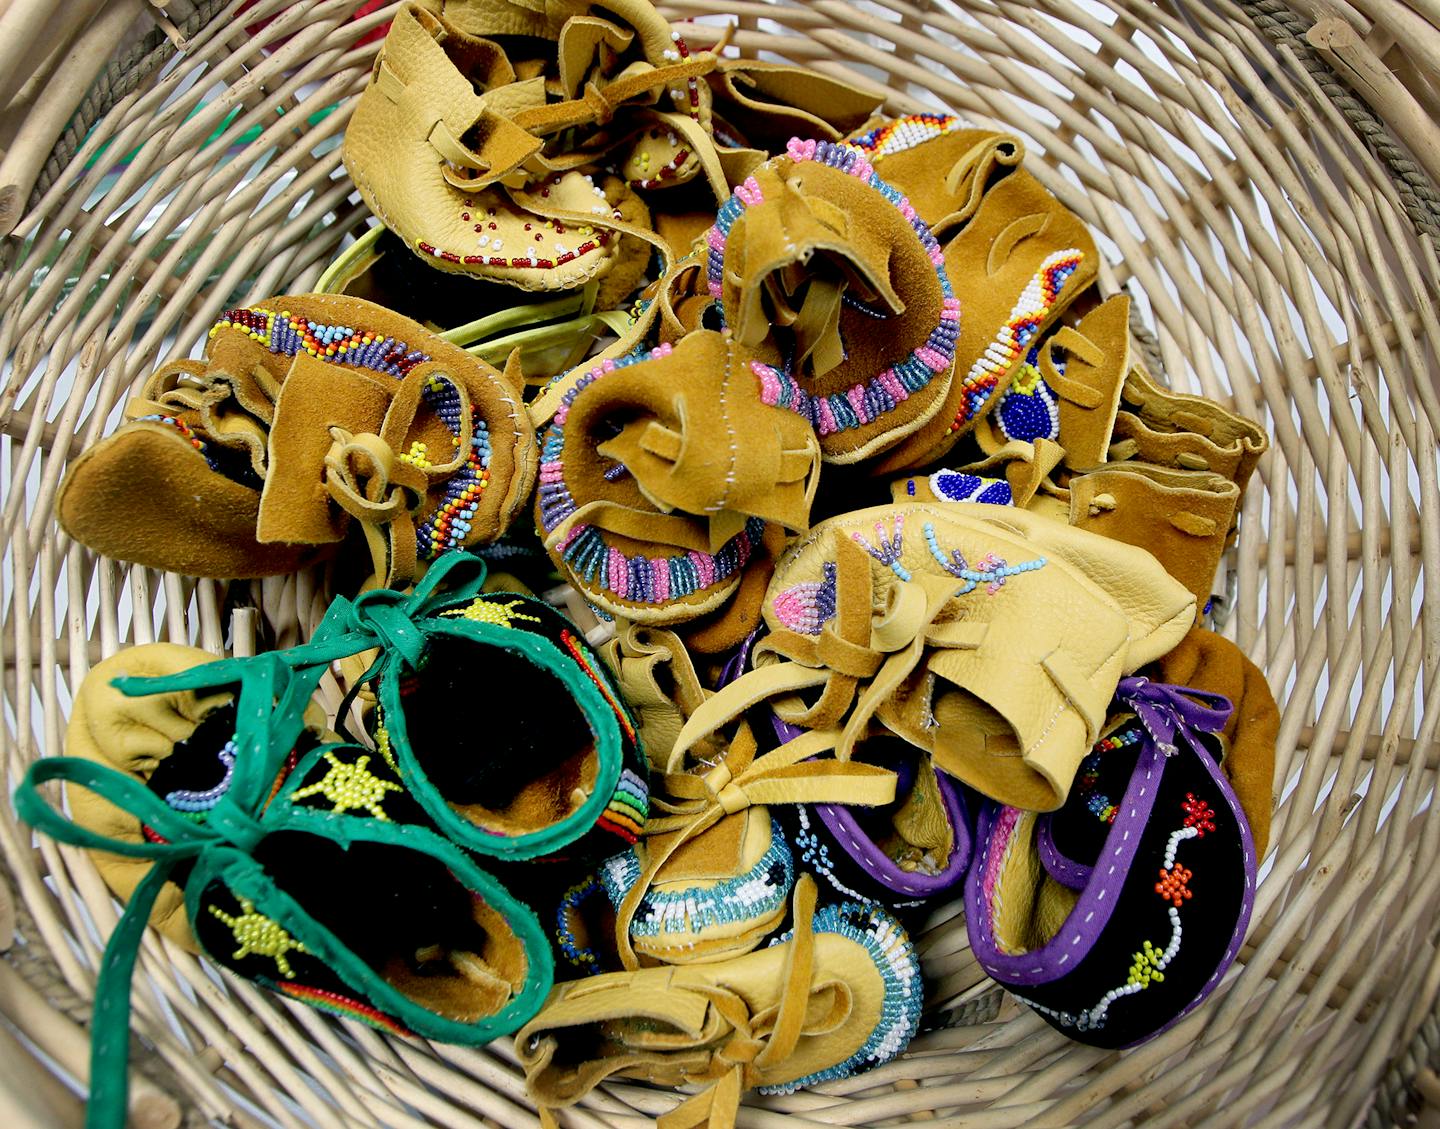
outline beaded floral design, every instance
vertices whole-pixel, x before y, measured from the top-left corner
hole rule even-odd
[[[208,907],[210,914],[230,928],[239,947],[232,955],[232,959],[239,961],[250,954],[274,959],[279,975],[292,980],[295,974],[287,959],[289,952],[308,953],[304,945],[296,940],[280,925],[268,917],[257,912],[253,903],[247,898],[239,897],[241,913],[232,916],[213,904]]]
[[[332,804],[332,812],[343,813],[352,810],[363,810],[381,821],[389,821],[389,817],[380,806],[388,793],[402,791],[402,785],[375,776],[368,768],[371,759],[370,755],[362,755],[352,763],[341,761],[333,751],[326,751],[322,756],[331,766],[321,780],[296,790],[291,797],[292,803],[314,795],[319,795]]]
[[[1014,565],[1008,564],[1005,559],[989,552],[972,566],[968,564],[960,549],[952,549],[947,557],[939,545],[933,524],[927,521],[922,528],[930,554],[943,569],[965,583],[954,595],[964,595],[984,584],[988,595],[996,594],[1010,577],[1037,570],[1045,566],[1046,558],[1037,558]]]
[[[1158,881],[1154,886],[1155,893],[1167,903],[1166,910],[1172,933],[1163,949],[1147,939],[1132,956],[1124,983],[1105,992],[1096,1005],[1082,1012],[1076,1013],[1048,1008],[1024,997],[1017,997],[1029,1006],[1049,1016],[1058,1024],[1082,1030],[1095,1030],[1104,1026],[1111,1006],[1119,1000],[1143,991],[1153,983],[1163,983],[1165,972],[1180,953],[1183,933],[1180,909],[1194,896],[1188,885],[1193,875],[1192,869],[1177,865],[1177,849],[1182,842],[1203,837],[1205,832],[1198,823],[1188,823],[1197,804],[1213,816],[1207,805],[1187,793],[1187,800],[1181,804],[1184,823],[1168,837]],[[1215,827],[1212,821],[1206,829],[1213,832]]]
[[[744,567],[763,534],[764,522],[754,517],[715,554],[691,550],[673,556],[653,557],[630,555],[608,545],[600,529],[584,521],[572,525],[557,548],[568,570],[579,581],[633,603],[657,605],[684,598],[728,580]],[[537,493],[540,523],[547,535],[578,509],[565,481],[566,422],[575,397],[597,380],[614,371],[648,359],[658,359],[670,354],[671,346],[667,343],[647,352],[639,350],[617,360],[608,359],[591,369],[567,390],[542,441]]]
[[[1098,741],[1082,763],[1078,775],[1078,782],[1088,810],[1106,825],[1114,822],[1118,808],[1107,795],[1098,791],[1096,787],[1099,781],[1102,755],[1138,742],[1141,737],[1140,727],[1130,725]]]
[[[805,581],[781,590],[772,601],[773,610],[780,623],[789,630],[808,635],[818,635],[828,621],[834,617],[837,607],[837,569],[834,562],[824,562],[822,581]]]
[[[935,268],[943,294],[939,322],[924,344],[868,381],[843,392],[815,396],[800,385],[793,374],[752,360],[751,367],[759,382],[761,397],[766,404],[787,408],[808,419],[821,437],[870,424],[928,385],[936,375],[950,371],[958,341],[960,309],[943,265],[943,250],[905,197],[877,175],[864,151],[849,144],[790,139],[786,151],[791,161],[821,163],[864,181],[900,212],[914,231]],[[716,223],[708,233],[707,281],[710,294],[718,301],[722,324],[726,321],[723,305],[723,262],[731,229],[746,208],[762,202],[762,189],[751,176],[718,211]]]
[[[851,537],[859,545],[872,557],[881,564],[889,568],[900,580],[908,582],[912,577],[911,572],[899,562],[903,551],[903,517],[897,513],[893,519],[893,533],[887,534],[882,523],[876,522],[874,527],[877,541],[873,544],[860,532],[852,532]]]
[[[1024,355],[1041,328],[1048,320],[1066,284],[1085,257],[1079,249],[1071,248],[1053,253],[1045,259],[1036,275],[1026,284],[1009,317],[998,329],[993,341],[976,360],[962,382],[962,393],[957,412],[946,434],[954,434],[976,417],[1001,383],[1008,377],[1017,360]]]

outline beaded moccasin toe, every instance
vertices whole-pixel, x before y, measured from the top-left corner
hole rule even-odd
[[[840,143],[791,140],[786,153],[757,168],[721,208],[708,238],[707,285],[724,322],[747,348],[769,341],[782,352],[781,364],[751,363],[764,400],[803,416],[815,427],[827,461],[851,463],[893,446],[940,411],[949,383],[961,315],[938,244],[901,193],[882,180],[861,151]]]
[[[1047,329],[1095,278],[1098,265],[1096,248],[1085,226],[1027,171],[1007,161],[979,162],[999,177],[958,185],[954,204],[974,209],[944,240],[943,266],[949,273],[962,314],[953,353],[954,369],[941,409],[874,464],[874,470],[886,473],[925,465],[940,459],[995,406],[1000,395],[1012,386],[1016,370]],[[879,175],[886,176],[887,160],[877,161]],[[972,200],[974,184],[984,191]]]
[[[1238,954],[1250,916],[1256,880],[1256,859],[1247,820],[1217,760],[1218,743],[1211,736],[1223,726],[1230,706],[1218,695],[1131,678],[1122,680],[1108,731],[1083,764],[1076,786],[1063,809],[1047,816],[987,803],[979,816],[977,859],[966,882],[966,919],[972,948],[983,969],[1070,1038],[1104,1047],[1127,1047],[1159,1033],[1202,1002]]]
[[[585,598],[612,614],[647,623],[675,623],[715,610],[736,591],[746,564],[771,525],[792,533],[808,527],[809,508],[819,470],[819,447],[809,421],[765,402],[746,363],[747,353],[727,334],[699,329],[674,346],[663,345],[643,356],[602,363],[572,385],[543,438],[536,518],[551,557]]]
[[[353,601],[337,599],[309,645],[287,652],[291,661],[310,665],[371,653],[375,660],[351,685],[352,695],[367,687],[377,703],[369,721],[379,753],[394,769],[429,818],[445,836],[474,852],[503,860],[604,858],[636,841],[648,807],[648,770],[638,745],[634,723],[603,665],[571,622],[546,604],[519,594],[484,592],[485,563],[465,553],[451,553],[435,563],[409,596],[383,589],[366,592]]]
[[[121,692],[165,696],[189,691],[205,702],[218,686],[240,684],[233,708],[232,758],[203,818],[195,819],[188,789],[161,795],[133,775],[78,757],[44,758],[31,767],[15,796],[22,818],[63,842],[153,863],[109,941],[99,981],[91,1067],[90,1124],[117,1128],[124,1123],[129,981],[146,919],[168,881],[184,882],[186,919],[203,949],[218,963],[293,999],[382,1028],[450,1042],[481,1043],[514,1029],[532,1015],[553,980],[552,957],[537,919],[457,847],[426,827],[402,783],[382,758],[354,745],[322,745],[302,757],[276,792],[274,781],[303,730],[301,711],[319,677],[316,669],[301,677],[275,654],[211,663],[165,678],[121,680]],[[114,837],[72,821],[45,802],[42,785],[63,780],[72,796],[84,788],[126,813],[146,834]]]
[[[261,306],[227,311],[212,330],[204,361],[174,361],[153,375],[142,399],[129,405],[130,421],[72,464],[56,502],[60,522],[77,540],[101,553],[157,568],[220,579],[282,574],[335,547],[354,518],[365,528],[381,579],[404,584],[422,564],[448,549],[498,537],[527,499],[534,474],[534,436],[517,390],[503,374],[409,320],[369,302],[330,294],[274,298]]]
[[[754,807],[727,817],[677,850],[655,874],[649,892],[641,899],[630,923],[630,944],[642,964],[680,964],[721,960],[756,948],[782,922],[795,875],[791,849],[767,808]],[[603,865],[600,876],[612,904],[619,908],[642,875],[641,857],[647,849],[642,845],[612,857]]]
[[[662,1126],[732,1126],[741,1092],[757,1085],[775,1093],[848,1076],[890,1060],[903,1051],[917,1029],[922,992],[918,959],[902,927],[880,907],[844,902],[816,909],[816,885],[808,874],[795,884],[793,929],[770,947],[721,962],[609,974],[559,986],[533,1021],[517,1034],[516,1045],[532,1098],[544,1109],[571,1105],[608,1077],[636,1078],[669,1087],[698,1083],[706,1088],[659,1121]]]
[[[1194,598],[1145,551],[1009,507],[963,503],[907,503],[850,513],[818,525],[781,558],[763,608],[769,634],[754,647],[755,669],[720,690],[686,722],[672,758],[757,702],[768,699],[783,720],[803,728],[847,758],[875,719],[899,737],[934,754],[935,765],[985,794],[1042,811],[1062,804],[1078,763],[1096,738],[1117,679],[1174,647],[1194,619]]]

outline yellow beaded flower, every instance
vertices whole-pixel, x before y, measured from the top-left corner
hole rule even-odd
[[[503,604],[476,598],[468,607],[442,612],[444,616],[459,617],[507,628],[511,627],[515,621],[541,622],[541,618],[516,611],[516,607],[525,601],[516,599]]]
[[[365,810],[379,820],[388,821],[389,817],[382,809],[381,803],[387,793],[403,791],[399,784],[381,779],[369,771],[368,766],[371,758],[367,755],[359,757],[354,763],[343,762],[331,751],[323,754],[331,767],[320,781],[295,791],[290,799],[295,802],[312,795],[322,795],[334,805],[332,811],[342,813],[352,809]]]
[[[232,956],[235,961],[252,954],[273,958],[280,973],[287,979],[293,979],[295,975],[287,959],[288,952],[308,953],[303,944],[294,940],[286,930],[270,918],[257,912],[254,905],[248,898],[240,897],[241,913],[237,916],[228,915],[213,904],[208,907],[210,913],[230,928],[240,946]]]

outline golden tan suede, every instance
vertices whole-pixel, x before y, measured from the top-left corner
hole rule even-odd
[[[718,69],[707,76],[713,94],[712,113],[724,122],[716,128],[727,144],[737,142],[771,152],[783,149],[791,136],[835,141],[864,124],[882,103],[884,95],[807,67],[745,58],[723,58]]]
[[[216,656],[200,649],[168,643],[154,643],[129,647],[95,665],[88,673],[77,692],[66,734],[65,755],[86,759],[147,781],[159,763],[173,754],[175,745],[189,738],[210,713],[233,699],[229,692],[201,695],[188,691],[136,696],[123,695],[111,682],[122,676],[169,676],[215,660]],[[120,841],[144,842],[140,821],[133,815],[82,787],[67,787],[66,796],[74,821],[90,830]],[[91,855],[107,886],[122,900],[128,899],[153,866],[151,860],[96,852]],[[179,886],[169,882],[159,894],[150,921],[164,935],[191,950],[198,949],[185,916],[183,893]],[[317,735],[325,735],[324,718],[313,705],[307,710],[306,723]]]
[[[1235,482],[1242,495],[1259,459],[1269,447],[1268,436],[1259,425],[1204,397],[1171,392],[1158,384],[1139,363],[1132,363],[1123,385],[1121,409],[1117,416],[1109,457],[1112,461],[1135,460],[1175,469],[1209,471]]]
[[[690,1083],[713,1084],[661,1124],[732,1126],[740,1093],[751,1086],[781,1084],[841,1064],[857,1052],[881,1022],[886,1002],[885,983],[865,946],[837,932],[812,932],[814,879],[805,874],[796,885],[795,939],[716,964],[697,964],[606,974],[557,986],[538,1015],[517,1034],[515,1044],[531,1097],[544,1108],[571,1105],[608,1077],[629,1077],[671,1088]]]
[[[870,465],[875,473],[893,473],[940,460],[993,407],[998,395],[1008,387],[1013,368],[1023,360],[1029,344],[1062,314],[1070,302],[1094,280],[1098,266],[1097,252],[1087,228],[1028,172],[1016,167],[988,188],[972,216],[945,245],[944,262],[960,305],[960,335],[945,404],[925,424]]]
[[[726,322],[741,343],[755,349],[767,340],[784,341],[789,373],[771,377],[766,396],[810,412],[828,462],[851,463],[894,445],[938,411],[947,387],[949,364],[937,343],[953,325],[956,309],[929,249],[902,209],[869,183],[863,156],[849,171],[803,156],[806,147],[798,146],[755,170],[735,195],[745,206],[731,220],[724,211],[710,240],[724,239],[719,291]],[[893,374],[899,366],[925,366],[926,382],[903,390]],[[878,410],[866,389],[882,392],[887,405]],[[783,387],[792,376],[799,390],[787,393]],[[717,281],[712,269],[709,286],[715,294]]]
[[[943,132],[918,144],[900,148],[884,145],[870,155],[879,176],[902,192],[938,239],[945,239],[974,216],[990,186],[1023,161],[1025,151],[1023,141],[1017,136],[981,129],[962,128],[956,119],[945,120]],[[862,135],[889,123],[889,119],[875,119],[863,126]]]
[[[1147,550],[1196,597],[1197,614],[1202,613],[1211,595],[1213,582],[1240,500],[1240,489],[1226,477],[1206,471],[1178,471],[1132,462],[1105,465],[1070,479],[1070,525]]]
[[[689,592],[637,599],[612,583],[601,584],[585,558],[576,565],[568,553],[577,538],[597,530],[609,552],[655,560],[689,554],[717,554],[737,536],[756,548],[760,541],[745,534],[748,518],[794,531],[805,529],[819,467],[820,450],[808,421],[790,411],[763,403],[745,351],[729,335],[697,330],[667,352],[663,347],[639,363],[605,370],[578,391],[546,437],[546,450],[564,454],[543,466],[536,516],[552,558],[585,597],[613,614],[646,623],[676,623],[713,611],[735,591],[742,578],[737,570]],[[562,485],[567,499],[557,504]]]
[[[1221,694],[1230,700],[1234,708],[1222,733],[1226,750],[1222,765],[1250,824],[1258,861],[1265,859],[1272,819],[1276,740],[1280,723],[1279,709],[1264,674],[1234,643],[1200,626],[1193,627],[1175,648],[1154,663],[1155,678],[1160,681]]]
[[[595,129],[629,101],[651,107],[671,88],[687,96],[690,80],[707,95],[695,114],[708,113],[708,87],[697,77],[715,65],[712,54],[668,63],[661,56],[673,50],[668,27],[649,4],[620,0],[608,7],[637,21],[628,27],[593,13],[584,3],[532,6],[495,0],[406,5],[398,12],[345,136],[344,160],[368,207],[437,269],[476,274],[530,289],[570,289],[611,269],[617,243],[612,218],[627,187],[619,179],[597,185],[583,172],[634,128]],[[544,228],[520,191],[529,185],[548,203],[542,218],[573,217],[563,231]],[[633,60],[612,76],[596,61],[616,54]],[[510,59],[506,48],[554,53],[549,59]],[[544,147],[552,140],[566,149],[547,154]]]

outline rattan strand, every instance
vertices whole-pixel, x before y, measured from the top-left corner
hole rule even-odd
[[[1139,0],[1110,0],[1104,20],[1072,0],[772,4],[678,0],[671,16],[739,15],[737,45],[884,81],[896,109],[943,105],[1024,133],[1044,181],[1105,238],[1104,286],[1131,288],[1169,379],[1266,418],[1276,443],[1248,497],[1227,632],[1260,663],[1286,702],[1277,769],[1275,846],[1242,962],[1209,1006],[1140,1051],[1118,1056],[1067,1043],[1008,999],[995,1011],[953,906],[939,910],[917,936],[932,981],[931,1018],[968,1021],[921,1034],[909,1055],[873,1074],[789,1097],[750,1099],[742,1125],[878,1124],[932,1116],[963,1126],[1281,1123],[1350,1126],[1382,1095],[1370,1119],[1404,1113],[1403,1084],[1419,1064],[1439,977],[1440,819],[1425,801],[1436,781],[1440,675],[1440,491],[1436,463],[1439,265],[1432,242],[1417,237],[1407,198],[1293,49],[1269,45],[1229,0],[1176,11]],[[310,285],[361,215],[333,148],[375,51],[352,44],[389,12],[346,26],[357,0],[261,0],[245,21],[280,16],[239,52],[233,0],[166,71],[149,73],[103,114],[21,230],[32,241],[0,284],[0,351],[11,361],[0,403],[5,553],[0,658],[6,677],[0,752],[9,779],[41,751],[59,750],[71,690],[91,663],[132,641],[185,639],[214,650],[295,639],[313,625],[326,597],[324,576],[233,588],[99,562],[57,533],[50,512],[64,460],[104,433],[123,397],[165,356],[189,351],[225,305]],[[230,977],[218,984],[197,961],[150,937],[140,960],[135,1020],[189,1108],[240,1125],[535,1125],[512,1054],[503,1043],[476,1051],[401,1042],[288,1005]],[[117,912],[86,857],[31,836],[0,814],[0,846],[30,915],[24,941],[50,963],[54,1000],[71,1006],[89,998],[99,947]],[[677,1100],[639,1085],[613,1085],[590,1096],[566,1122],[591,1129],[639,1125]],[[113,182],[86,163],[100,148],[138,154]],[[223,164],[216,158],[254,124],[265,131]],[[342,108],[312,126],[294,124],[337,100]],[[243,111],[201,152],[232,104]],[[220,86],[232,99],[194,109]]]

